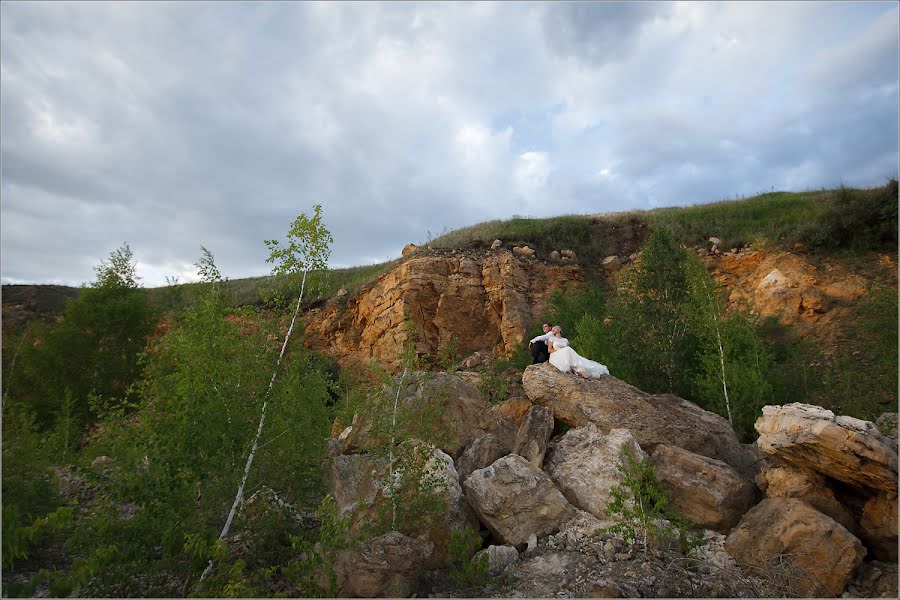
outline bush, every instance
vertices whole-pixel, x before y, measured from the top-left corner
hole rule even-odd
[[[896,250],[898,239],[898,180],[892,179],[886,186],[870,190],[853,190],[842,186],[827,202],[824,211],[802,232],[802,238],[810,247],[820,249],[843,249],[864,250],[883,249]]]
[[[617,469],[623,477],[621,484],[611,490],[607,505],[607,514],[615,523],[606,530],[621,535],[626,541],[639,542],[644,546],[645,554],[650,543],[665,543],[677,537],[683,551],[686,555],[691,549],[700,545],[702,541],[698,535],[692,535],[685,520],[669,505],[668,496],[654,472],[648,458],[644,458],[638,461],[632,450],[627,446],[622,446],[624,464],[618,464]]]

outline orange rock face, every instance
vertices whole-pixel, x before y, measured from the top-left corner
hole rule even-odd
[[[585,280],[578,265],[548,265],[532,259],[514,257],[511,252],[424,252],[420,250],[352,297],[337,299],[309,313],[305,344],[338,357],[342,361],[364,364],[372,360],[387,366],[397,366],[400,351],[411,334],[417,354],[433,357],[448,344],[455,343],[458,354],[465,356],[477,350],[488,349],[499,355],[509,355],[517,348],[527,344],[526,333],[543,312],[550,294],[570,283]],[[412,324],[410,329],[403,324],[406,315]]]

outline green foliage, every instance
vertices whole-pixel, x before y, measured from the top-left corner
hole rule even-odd
[[[284,325],[279,317],[250,309],[230,311],[226,290],[219,285],[211,255],[204,253],[208,285],[196,290],[197,296],[178,324],[149,349],[144,360],[145,378],[138,389],[141,402],[128,413],[111,410],[83,457],[86,464],[99,455],[109,456],[112,465],[107,472],[90,469],[85,475],[103,485],[104,492],[69,543],[76,555],[88,555],[96,549],[116,543],[118,551],[107,559],[91,582],[91,593],[122,595],[141,593],[164,596],[183,593],[164,581],[148,591],[146,581],[157,573],[176,573],[181,581],[207,558],[222,556],[217,535],[242,472],[279,347],[277,341]],[[317,360],[308,352],[299,347],[287,355],[269,397],[269,432],[260,440],[258,456],[248,486],[248,496],[262,487],[283,490],[288,502],[301,507],[318,501],[322,492],[321,465],[331,416],[328,375],[316,368]],[[254,552],[218,570],[201,592],[217,595],[249,594],[265,565],[255,557],[271,559],[275,535],[255,536],[248,532],[244,536]],[[256,521],[243,520],[252,531],[264,528]],[[131,514],[122,516],[121,506],[132,506]],[[285,538],[281,552],[287,551],[290,542]]]
[[[728,418],[739,435],[747,441],[754,438],[753,425],[763,404],[772,401],[774,393],[770,379],[773,368],[772,352],[761,340],[754,326],[741,315],[725,315],[721,287],[712,279],[698,259],[682,249],[670,231],[660,229],[649,238],[640,263],[625,276],[615,296],[606,302],[597,290],[556,296],[549,314],[574,322],[572,345],[583,355],[607,365],[615,376],[651,393],[671,392]]]
[[[826,200],[824,209],[815,219],[811,220],[802,233],[803,240],[813,248],[824,249],[832,249],[845,248],[857,250],[878,249],[896,250],[898,241],[898,182],[893,178],[886,186],[872,190],[854,190],[842,186]]]
[[[688,326],[687,302],[689,298],[688,255],[669,230],[663,229],[655,231],[645,246],[639,266],[629,272],[610,312],[610,317],[616,323],[606,328],[613,336],[608,342],[612,355],[608,366],[619,369],[629,382],[646,391],[654,393],[669,392],[687,397],[688,390],[690,358],[694,350],[695,340]],[[581,328],[596,327],[596,323],[584,323]],[[583,341],[576,336],[579,345]]]
[[[454,581],[462,585],[480,585],[486,582],[488,578],[489,558],[487,554],[481,555],[477,560],[472,557],[481,549],[482,539],[476,532],[467,528],[460,531],[451,532],[448,544],[449,566],[449,572]]]
[[[334,499],[331,495],[326,495],[316,510],[320,525],[317,533],[314,537],[290,536],[293,552],[298,557],[282,567],[281,571],[288,580],[298,587],[303,597],[336,597],[339,592],[335,563],[339,552],[351,547],[356,542],[349,537],[349,515],[341,517]]]
[[[556,290],[550,296],[547,308],[543,322],[561,326],[563,332],[572,332],[583,315],[605,315],[607,310],[606,299],[601,289],[595,283],[587,283],[569,286],[564,290]],[[533,337],[542,333],[539,326],[534,329]]]
[[[310,274],[315,279],[324,276],[328,268],[327,262],[331,252],[332,236],[322,223],[322,206],[317,204],[314,208],[314,214],[311,218],[302,213],[293,220],[283,244],[276,240],[265,240],[265,244],[271,253],[265,262],[272,263],[273,287],[269,293],[271,302],[279,306],[286,301],[286,292],[295,290],[298,296],[302,296]],[[321,286],[319,281],[311,282],[310,287]]]
[[[772,386],[767,379],[772,365],[771,354],[759,338],[751,324],[741,314],[725,315],[723,291],[709,275],[701,262],[696,257],[688,255],[687,272],[689,286],[688,311],[689,328],[697,338],[692,398],[703,407],[727,417],[740,438],[750,441],[755,435],[754,424],[763,406],[772,396]]]
[[[154,326],[156,317],[137,285],[131,249],[127,244],[113,252],[96,269],[98,278],[91,287],[83,289],[77,299],[69,301],[64,319],[60,323],[50,326],[34,324],[32,329],[35,342],[24,347],[20,359],[21,366],[13,374],[11,398],[15,401],[27,403],[35,409],[40,424],[49,425],[65,401],[67,392],[71,394],[74,414],[84,422],[96,419],[97,415],[91,412],[87,399],[91,394],[117,400],[126,400],[131,394],[130,386],[140,374],[138,359]]]
[[[493,370],[489,370],[481,373],[480,377],[479,388],[485,401],[490,405],[496,405],[506,400],[508,396],[508,382],[504,373]]]
[[[54,474],[49,469],[54,457],[45,435],[38,432],[33,412],[25,406],[6,402],[3,408],[2,481],[2,537],[3,571],[8,573],[18,559],[26,558],[32,549],[46,533],[57,530],[71,514],[71,509],[60,507],[62,500],[57,493]]]
[[[652,465],[646,457],[638,461],[630,447],[623,445],[622,450],[623,463],[617,464],[617,469],[623,477],[621,484],[611,490],[606,508],[607,514],[615,523],[606,530],[620,535],[628,542],[641,542],[646,552],[651,543],[665,543],[676,538],[685,554],[702,543],[699,536],[691,533],[684,519],[669,505],[668,496],[655,474]]]
[[[898,297],[895,291],[885,286],[874,286],[860,302],[847,320],[844,334],[858,350],[851,352],[845,348],[840,350],[824,369],[822,386],[818,394],[830,396],[828,404],[835,406],[841,413],[872,421],[882,412],[896,408],[897,399],[898,347]]]

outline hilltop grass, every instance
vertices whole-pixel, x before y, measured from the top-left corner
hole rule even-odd
[[[558,217],[542,218],[514,217],[508,220],[493,220],[455,230],[440,236],[427,245],[434,248],[455,249],[480,244],[490,245],[494,240],[499,239],[504,242],[521,244],[530,242],[535,244],[539,241],[549,245],[581,246],[589,241],[592,232],[590,221],[583,216],[575,215],[567,215]]]
[[[353,294],[385,272],[398,261],[394,260],[377,264],[330,270],[320,286],[305,290],[305,306],[331,297],[342,288]],[[263,292],[273,285],[273,279],[271,275],[256,277],[226,280],[225,285],[233,306],[258,305],[263,304]],[[181,308],[189,302],[188,291],[203,285],[199,283],[189,283],[145,289],[151,303],[171,308]],[[300,290],[290,290],[295,295]]]
[[[722,240],[722,248],[740,247],[748,243],[773,247],[789,247],[798,242],[813,246],[818,245],[834,226],[829,220],[847,220],[845,215],[835,215],[835,207],[847,207],[849,211],[860,213],[890,197],[896,197],[896,181],[892,180],[887,186],[868,189],[845,188],[800,192],[769,192],[746,198],[705,204],[595,215],[570,215],[546,218],[515,217],[507,220],[494,220],[462,228],[440,236],[427,244],[431,247],[449,249],[491,244],[496,238],[508,244],[529,244],[537,250],[570,248],[581,254],[592,256],[614,251],[615,246],[609,238],[616,228],[640,222],[644,223],[653,230],[665,227],[671,230],[682,244],[689,246],[706,245],[709,238],[715,236]]]
[[[652,229],[669,228],[681,243],[687,246],[705,245],[710,237],[717,237],[722,240],[722,248],[740,247],[748,243],[768,245],[787,245],[802,241],[805,236],[805,229],[821,215],[833,193],[829,191],[809,192],[771,192],[741,200],[733,200],[701,205],[662,208],[645,211],[621,213],[609,216],[613,221],[621,222],[630,217],[636,217],[646,222]]]

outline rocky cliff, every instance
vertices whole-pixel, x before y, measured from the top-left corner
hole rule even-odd
[[[541,315],[552,292],[568,284],[584,281],[584,271],[576,264],[553,264],[525,256],[517,256],[507,248],[481,251],[455,251],[419,250],[407,256],[402,262],[354,295],[341,295],[307,314],[306,344],[338,357],[341,361],[363,363],[374,360],[385,366],[395,366],[399,352],[409,337],[413,336],[416,353],[434,358],[440,349],[453,342],[463,357],[479,350],[488,350],[498,354],[509,354],[524,344],[527,331]],[[409,327],[403,322],[408,317]]]

